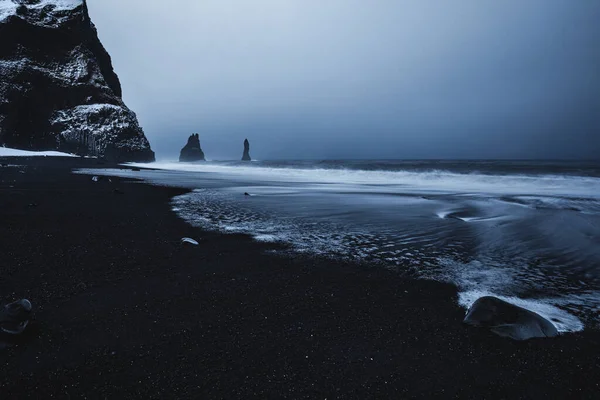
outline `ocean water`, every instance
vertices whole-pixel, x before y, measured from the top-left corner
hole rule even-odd
[[[367,262],[402,272],[409,271],[421,277],[452,282],[459,287],[459,302],[466,308],[481,295],[496,295],[537,312],[552,320],[562,333],[600,326],[600,162],[514,161],[429,161],[361,160],[357,161],[295,161],[211,162],[192,164],[162,162],[137,166],[156,168],[152,171],[104,170],[103,174],[138,177],[155,184],[187,187],[194,191],[172,199],[173,210],[190,224],[215,231],[249,234],[257,240],[288,243],[295,252]]]

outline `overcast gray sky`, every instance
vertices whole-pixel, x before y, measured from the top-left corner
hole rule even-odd
[[[175,158],[191,133],[198,132],[208,159],[240,159],[244,137],[250,139],[252,156],[259,159],[317,158],[600,158],[600,1],[594,0],[203,0],[88,0],[91,17],[120,77],[125,101],[136,113],[159,158]]]

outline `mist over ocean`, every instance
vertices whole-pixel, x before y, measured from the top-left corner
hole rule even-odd
[[[453,282],[459,287],[459,302],[466,307],[480,296],[488,294],[510,299],[551,319],[563,331],[574,331],[599,324],[600,302],[600,163],[575,161],[425,161],[362,160],[358,161],[293,161],[211,162],[192,164],[161,162],[148,165],[153,171],[105,170],[106,174],[136,177],[158,184],[186,187],[195,190],[172,200],[173,211],[192,225],[225,233],[246,233],[261,241],[288,243],[294,251],[370,263],[423,277]]]

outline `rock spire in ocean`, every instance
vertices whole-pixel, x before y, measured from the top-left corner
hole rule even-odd
[[[200,145],[199,134],[191,134],[186,145],[182,149],[180,153],[179,162],[205,161],[205,157]]]
[[[249,152],[250,147],[248,139],[245,139],[244,144],[244,149],[243,154],[242,161],[251,161],[251,158]]]
[[[0,99],[0,145],[29,150],[56,150],[84,155],[104,156],[115,161],[154,161],[154,155],[135,114],[124,104],[119,80],[113,69],[110,57],[98,38],[96,29],[90,18],[85,0],[0,0]]]

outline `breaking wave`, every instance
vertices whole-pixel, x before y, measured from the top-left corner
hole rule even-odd
[[[150,164],[154,171],[108,171],[104,173],[144,178],[156,184],[186,187],[194,191],[173,199],[173,210],[190,224],[226,233],[246,233],[261,241],[287,243],[293,251],[378,264],[399,271],[409,271],[422,277],[453,282],[459,287],[459,302],[467,308],[479,295],[495,295],[531,309],[552,320],[560,331],[567,332],[598,325],[600,306],[600,180],[597,167],[582,169],[578,174],[575,167],[550,164],[523,166],[510,173],[505,172],[516,167],[501,164],[496,171],[487,164],[465,167],[458,163],[450,170],[433,169],[431,164],[407,166],[406,161],[382,171],[380,161],[365,168],[365,162],[350,162],[324,167],[322,162],[201,163],[197,164],[163,163]]]

